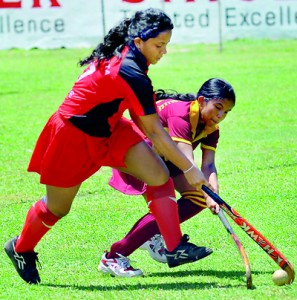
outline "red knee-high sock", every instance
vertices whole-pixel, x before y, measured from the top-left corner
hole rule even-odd
[[[149,208],[156,220],[160,231],[165,241],[168,251],[172,251],[177,247],[181,240],[182,235],[179,222],[178,209],[175,197],[174,186],[171,177],[166,183],[161,186],[147,186],[147,200]]]
[[[16,243],[15,248],[16,252],[32,252],[37,244],[46,233],[60,218],[51,213],[48,209],[45,203],[41,199],[32,206],[28,212],[22,231]]]

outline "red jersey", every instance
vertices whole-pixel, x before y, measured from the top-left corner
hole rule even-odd
[[[168,132],[172,139],[177,142],[179,141],[184,143],[191,144],[194,150],[201,142],[201,148],[206,148],[215,151],[216,149],[219,137],[219,127],[212,133],[208,134],[202,129],[198,127],[200,114],[199,113],[199,104],[197,100],[189,102],[179,100],[165,99],[157,102],[158,112],[161,122],[163,126]]]
[[[127,108],[137,116],[141,116],[156,113],[156,109],[153,89],[151,81],[147,75],[148,69],[147,63],[143,55],[134,47],[130,47],[126,46],[122,52],[121,58],[113,57],[109,60],[102,61],[98,68],[96,61],[92,63],[78,79],[62,104],[58,111],[62,118],[68,119],[76,127],[89,135],[96,137],[109,137],[115,126]]]
[[[64,101],[55,113],[49,119],[38,139],[28,167],[28,171],[40,173],[40,183],[61,187],[70,187],[79,184],[99,170],[101,166],[125,167],[125,155],[130,148],[145,139],[133,123],[122,116],[124,111],[128,108],[135,116],[141,116],[156,113],[156,107],[152,84],[147,75],[148,67],[145,57],[135,48],[126,46],[123,50],[121,58],[114,57],[104,61],[98,66],[97,62],[92,63],[78,79]]]

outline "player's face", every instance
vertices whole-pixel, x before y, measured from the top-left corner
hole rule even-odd
[[[134,41],[136,46],[144,56],[149,64],[156,64],[163,56],[163,55],[167,53],[167,49],[166,48],[170,40],[172,33],[171,29],[166,31],[162,32],[155,38],[151,38],[146,41],[144,41],[139,38],[135,38]]]
[[[201,118],[203,122],[206,126],[210,126],[211,127],[219,123],[224,120],[227,115],[231,110],[233,108],[234,104],[233,102],[227,99],[214,99],[210,100],[207,102],[205,102],[203,97],[199,97],[198,102],[199,100],[200,106]]]

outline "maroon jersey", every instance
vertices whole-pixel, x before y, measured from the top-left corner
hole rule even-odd
[[[148,67],[145,57],[136,49],[127,46],[123,49],[121,58],[114,57],[104,61],[98,66],[97,62],[92,63],[78,79],[64,101],[56,112],[49,119],[38,139],[28,167],[28,171],[40,173],[40,182],[49,185],[61,187],[70,187],[79,184],[99,170],[101,166],[125,167],[125,155],[130,148],[144,139],[134,124],[122,116],[124,111],[128,108],[135,116],[140,116],[157,113],[152,84],[147,75]]]
[[[215,151],[219,137],[219,128],[217,126],[212,133],[208,134],[203,129],[199,129],[199,105],[198,101],[187,102],[178,100],[166,99],[158,101],[157,102],[158,113],[162,124],[174,141],[186,143],[192,145],[193,151],[201,142],[201,147]],[[125,194],[132,195],[137,195],[145,193],[146,189],[146,185],[144,183],[130,175],[121,172],[113,168],[112,176],[109,182],[111,186]],[[178,176],[184,172],[169,161],[164,161],[170,172],[170,176],[173,177]],[[200,200],[195,202],[198,206],[206,207],[205,202]]]
[[[199,129],[198,125],[199,123],[199,104],[197,100],[190,102],[168,99],[157,101],[158,112],[161,122],[163,126],[168,132],[172,139],[177,142],[179,141],[184,143],[191,144],[194,150],[201,142],[201,148],[206,148],[215,151],[216,149],[219,137],[219,130],[218,126],[214,132],[207,134],[203,129]]]
[[[116,57],[103,61],[98,68],[96,61],[92,63],[79,78],[60,107],[59,112],[62,117],[70,120],[73,125],[87,134],[96,137],[109,137],[115,126],[122,116],[124,111],[128,108],[135,116],[141,116],[156,113],[156,109],[152,84],[147,74],[148,66],[144,56],[135,48],[129,48],[127,45],[122,52],[122,56],[120,59]]]

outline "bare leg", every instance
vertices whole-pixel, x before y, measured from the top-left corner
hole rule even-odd
[[[68,214],[71,208],[72,203],[80,187],[80,185],[68,188],[63,188],[46,185],[46,204],[48,208],[52,213],[58,217],[63,217]]]
[[[171,251],[177,247],[181,241],[182,235],[179,222],[178,209],[175,197],[173,182],[169,177],[169,172],[164,163],[151,149],[144,141],[130,148],[125,158],[127,168],[120,170],[130,174],[147,183],[147,200],[150,209],[155,218],[161,233],[163,236],[168,250]]]
[[[16,243],[16,252],[33,252],[35,247],[41,239],[55,224],[59,219],[67,214],[70,210],[72,202],[79,189],[80,185],[69,188],[62,188],[50,186],[46,186],[47,194],[44,201],[43,199],[38,201],[32,206],[28,212],[25,223],[23,227],[22,231]]]
[[[154,153],[151,149],[145,142],[141,142],[130,148],[125,157],[125,163],[128,168],[117,168],[121,171],[129,174],[135,177],[144,182],[148,185],[153,186],[159,186],[163,184],[167,181],[169,177],[169,173],[164,163],[161,158]]]

